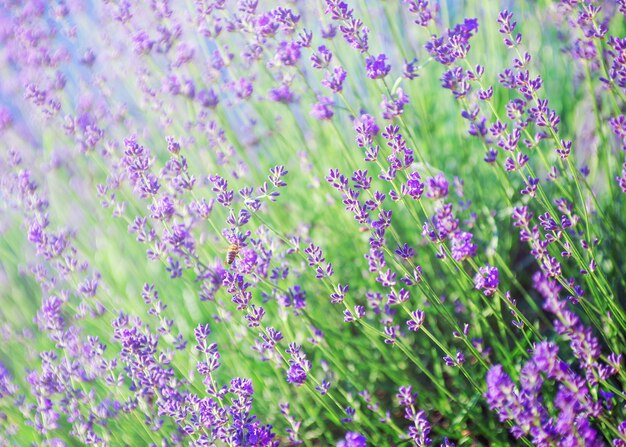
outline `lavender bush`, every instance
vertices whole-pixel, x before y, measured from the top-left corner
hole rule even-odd
[[[0,0],[0,297],[0,445],[61,447],[78,445],[223,446],[473,446],[477,445],[626,446],[626,266],[626,1],[540,0],[533,2],[449,1],[227,0],[151,1]]]

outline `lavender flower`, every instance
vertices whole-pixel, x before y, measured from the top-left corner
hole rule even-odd
[[[314,104],[310,113],[315,119],[322,120],[330,120],[334,114],[332,107],[333,103],[332,98],[321,96],[323,97],[318,98],[318,102]]]
[[[371,56],[366,59],[366,70],[368,78],[373,79],[378,79],[383,78],[389,73],[391,69],[390,65],[386,63],[388,57],[384,54],[380,54],[377,56]]]
[[[356,432],[347,432],[344,439],[339,441],[337,444],[337,447],[367,447],[366,437],[361,434]]]
[[[390,120],[403,114],[404,110],[404,106],[410,102],[408,97],[401,88],[398,88],[395,94],[390,98],[384,95],[380,106],[383,112],[382,111],[383,119]]]
[[[497,290],[499,283],[499,272],[497,268],[489,266],[483,266],[485,267],[480,267],[479,272],[475,275],[474,280],[475,288],[483,291],[484,296],[490,296],[494,294]]]
[[[461,22],[446,29],[436,1],[410,0],[366,6],[344,0],[324,0],[322,10],[310,2],[195,0],[188,9],[175,2],[120,0],[85,9],[77,2],[5,2],[0,13],[0,132],[7,149],[0,157],[1,295],[6,302],[0,313],[0,445],[28,440],[41,445],[182,445],[277,446],[282,443],[399,444],[452,446],[450,439],[500,445],[516,440],[541,445],[624,445],[622,348],[626,317],[621,301],[622,191],[626,192],[625,39],[618,34],[626,2],[559,2],[554,15],[542,4],[502,11],[492,22],[465,17],[462,4],[452,12]],[[412,99],[405,82],[439,78],[439,88]],[[510,61],[494,50],[485,58],[485,39],[498,29]],[[476,300],[467,279],[480,294],[504,298],[505,312],[488,299]],[[542,38],[539,52],[535,28],[553,30],[558,39]],[[514,280],[514,292],[501,290],[501,271]],[[370,26],[385,50],[371,51]],[[562,56],[573,60],[569,71],[553,66]],[[509,235],[508,221],[519,231],[519,238]],[[470,167],[480,156],[487,164]]]

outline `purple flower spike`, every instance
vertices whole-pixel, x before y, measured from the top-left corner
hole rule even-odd
[[[337,447],[367,447],[367,441],[365,436],[359,433],[355,432],[348,432],[343,440],[341,440],[337,443]]]
[[[475,288],[483,291],[484,296],[490,296],[494,294],[497,290],[499,283],[499,272],[497,268],[489,266],[485,266],[480,268],[478,273],[475,275],[474,280]]]
[[[368,78],[373,79],[380,79],[385,77],[389,73],[391,69],[390,65],[386,63],[388,57],[384,54],[380,54],[377,56],[371,56],[366,59],[366,70]]]
[[[318,120],[329,120],[333,117],[334,113],[333,108],[332,110],[333,101],[331,98],[323,96],[318,98],[318,102],[314,104],[310,113],[311,116]]]

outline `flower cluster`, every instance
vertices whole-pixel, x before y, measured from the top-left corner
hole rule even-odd
[[[626,188],[626,2],[562,1],[496,9],[484,2],[468,5],[425,0],[289,2],[246,0],[55,2],[26,0],[3,2],[0,11],[0,131],[5,150],[0,155],[0,336],[0,445],[276,446],[281,445],[442,445],[626,446],[624,259]]]

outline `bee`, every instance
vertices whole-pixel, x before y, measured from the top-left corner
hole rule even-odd
[[[234,262],[235,259],[238,255],[241,248],[241,245],[236,242],[229,245],[226,257],[226,262],[229,266],[230,265]]]

